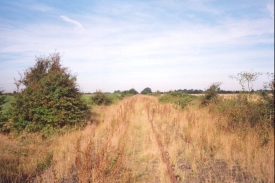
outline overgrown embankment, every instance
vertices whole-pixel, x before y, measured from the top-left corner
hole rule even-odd
[[[0,162],[6,165],[4,170],[0,165],[1,178],[7,182],[33,181],[40,182],[149,182],[194,182],[274,182],[274,136],[270,135],[264,144],[262,135],[259,131],[260,126],[247,127],[242,130],[228,130],[229,119],[216,112],[213,106],[199,107],[196,101],[191,101],[184,96],[183,109],[169,103],[159,103],[157,97],[137,95],[128,98],[109,106],[94,106],[89,120],[91,124],[82,129],[74,130],[46,139],[42,139],[35,135],[26,134],[20,138],[9,139],[5,136],[0,136],[5,146],[0,146],[1,150]],[[273,127],[265,131],[273,134]]]

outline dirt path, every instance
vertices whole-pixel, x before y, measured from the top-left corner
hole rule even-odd
[[[143,182],[166,183],[171,182],[170,179],[169,174],[167,170],[167,165],[163,161],[162,154],[159,149],[158,142],[155,137],[153,130],[151,127],[151,123],[147,117],[147,112],[140,100],[144,99],[139,97],[134,103],[131,104],[135,106],[134,113],[130,116],[129,121],[129,126],[127,148],[128,149],[127,156],[127,164],[132,171],[133,169],[133,175],[135,178],[134,182]]]

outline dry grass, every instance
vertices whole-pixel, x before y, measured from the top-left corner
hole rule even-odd
[[[36,182],[56,182],[69,181],[92,182],[165,182],[169,182],[169,177],[167,176],[165,164],[162,163],[160,153],[151,130],[149,122],[147,121],[146,112],[141,103],[139,97],[135,96],[124,100],[116,105],[106,107],[99,107],[94,109],[94,113],[98,114],[97,124],[88,125],[83,131],[76,131],[65,135],[56,140],[53,149],[53,164],[51,168],[36,178]]]
[[[38,182],[147,182],[157,182],[166,183],[171,181],[150,122],[151,121],[164,149],[173,172],[180,182],[274,182],[274,140],[273,129],[270,128],[269,141],[263,145],[260,135],[256,129],[239,130],[235,132],[226,131],[221,127],[226,126],[226,121],[213,114],[209,114],[209,110],[205,108],[200,109],[195,106],[191,106],[186,110],[177,110],[171,105],[158,103],[157,98],[139,95],[127,98],[115,105],[99,107],[95,107],[90,120],[92,124],[85,127],[85,129],[69,132],[61,136],[56,136],[46,140],[40,139],[38,135],[27,134],[19,139],[10,139],[2,135],[0,139],[0,163],[10,166],[5,173],[4,167],[0,168],[2,176],[6,173],[14,183],[23,180]],[[17,170],[13,174],[13,168]],[[47,162],[51,164],[49,168]],[[37,170],[40,165],[40,171]],[[36,177],[32,178],[35,173]]]
[[[269,142],[263,146],[262,138],[258,132],[258,129],[250,129],[240,130],[236,132],[228,132],[223,130],[222,125],[226,125],[226,121],[210,113],[208,109],[200,109],[195,106],[189,107],[189,109],[184,111],[175,110],[172,106],[159,104],[155,99],[151,98],[147,100],[151,106],[148,113],[154,113],[154,123],[157,128],[158,132],[162,137],[162,141],[170,157],[171,162],[175,168],[175,174],[180,177],[183,182],[189,181],[218,182],[274,182],[274,142],[273,129],[270,129]]]
[[[219,98],[220,97],[224,99],[235,99],[241,96],[239,95],[241,94],[219,94]],[[259,94],[255,94],[255,93],[253,94],[247,94],[248,100],[252,102],[252,101],[256,102],[255,101],[261,100],[261,96]]]
[[[239,94],[237,93],[235,94],[218,94],[218,96],[224,99],[233,99],[238,98]],[[256,93],[253,94],[250,96],[250,100],[255,101],[259,100],[260,98],[259,94],[254,94]],[[191,94],[189,95],[198,96],[202,96],[205,94]]]
[[[0,182],[21,182],[28,181],[35,175],[39,172],[49,167],[51,162],[52,156],[51,140],[46,141],[42,139],[40,135],[34,134],[23,134],[16,138],[14,137],[8,137],[4,135],[0,134]]]

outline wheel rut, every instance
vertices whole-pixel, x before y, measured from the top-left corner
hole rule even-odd
[[[150,110],[151,106],[150,104],[147,104],[146,109],[147,107],[147,114],[148,118],[151,128],[156,140],[159,150],[161,154],[162,160],[163,162],[166,166],[169,177],[172,183],[178,183],[178,181],[175,175],[169,160],[169,156],[168,152],[166,152],[163,146],[160,136],[156,130],[154,126],[154,121],[153,123],[155,113],[155,109]]]
[[[135,165],[130,169],[139,169],[145,174],[140,173],[135,175],[137,177],[141,177],[142,182],[168,182],[177,183],[179,182],[174,174],[173,169],[169,160],[169,156],[168,152],[164,149],[163,143],[154,125],[154,119],[155,111],[153,108],[157,103],[152,98],[148,97],[139,96],[136,101],[131,104],[135,107],[134,111],[135,111],[132,118],[130,118],[130,126],[129,130],[131,131],[129,142],[130,147],[126,148],[131,150],[129,162]]]

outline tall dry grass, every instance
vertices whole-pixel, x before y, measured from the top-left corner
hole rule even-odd
[[[155,97],[137,95],[139,96],[128,97],[114,105],[95,107],[90,120],[91,124],[82,129],[68,132],[60,136],[55,136],[50,139],[45,140],[27,133],[22,139],[11,139],[1,135],[0,159],[1,165],[11,166],[6,169],[0,168],[2,174],[10,178],[11,182],[100,182],[147,182],[159,182],[163,183],[172,182],[168,169],[170,165],[174,175],[179,182],[274,182],[274,140],[273,129],[269,129],[271,135],[269,141],[263,145],[261,135],[257,129],[247,128],[234,131],[226,131],[227,121],[205,108],[199,108],[195,106],[190,106],[184,110],[179,110],[169,104],[160,104]],[[158,145],[161,144],[168,162],[164,161],[163,155]],[[24,154],[27,148],[27,155]],[[160,144],[157,140],[159,137]]]
[[[146,112],[138,96],[134,96],[126,99],[116,105],[110,106],[105,106],[94,108],[94,113],[99,114],[96,120],[90,120],[98,122],[88,126],[83,130],[76,131],[64,135],[58,138],[53,146],[53,163],[51,167],[40,175],[36,177],[36,182],[57,182],[68,181],[91,182],[169,182],[169,178],[164,164],[162,163],[161,156],[146,116]]]
[[[217,182],[274,182],[274,142],[273,129],[269,129],[270,134],[268,143],[263,146],[261,134],[257,128],[252,129],[248,127],[242,130],[230,131],[224,130],[223,126],[227,125],[226,119],[222,119],[218,116],[210,113],[207,108],[199,108],[195,106],[188,107],[188,110],[182,111],[176,109],[170,105],[166,104],[160,104],[153,98],[144,99],[149,113],[154,114],[154,124],[157,128],[158,134],[162,136],[162,141],[170,158],[171,163],[174,167],[175,173],[183,182],[188,181]],[[148,109],[148,102],[150,106]]]
[[[51,143],[52,143],[50,139],[46,141],[42,139],[40,135],[36,134],[29,134],[25,133],[17,137],[7,136],[0,134],[0,182],[26,182],[31,181],[32,177],[38,173],[46,169],[50,166],[53,154],[52,152]]]

